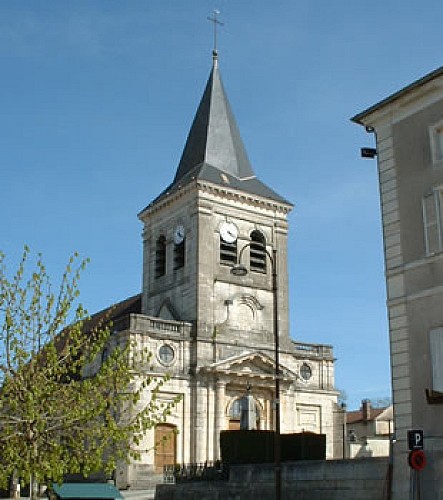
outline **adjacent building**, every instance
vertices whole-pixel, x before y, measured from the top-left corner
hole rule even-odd
[[[379,175],[389,319],[392,381],[396,442],[393,447],[394,455],[393,499],[405,498],[409,493],[411,472],[407,460],[408,452],[407,431],[419,429],[424,431],[424,448],[428,463],[421,473],[422,499],[443,498],[443,275],[443,68],[440,68],[355,116],[352,120],[366,127],[367,132],[375,133]]]
[[[390,456],[390,447],[392,442],[394,430],[393,421],[393,409],[392,405],[374,408],[371,404],[370,400],[366,399],[362,401],[361,409],[347,412],[346,418],[348,443],[346,457],[349,458],[360,458]]]

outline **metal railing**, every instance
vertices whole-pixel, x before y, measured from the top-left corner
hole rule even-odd
[[[190,336],[192,325],[189,323],[181,321],[167,320],[139,314],[130,314],[130,327],[133,332],[160,332],[171,333],[182,336]]]
[[[213,481],[228,480],[229,476],[229,470],[227,464],[223,464],[221,461],[207,462],[201,463],[167,465],[163,466],[163,483],[167,484],[171,484],[194,481]]]
[[[292,342],[297,352],[310,356],[317,357],[333,357],[333,349],[330,345],[315,344],[311,344],[296,342]]]

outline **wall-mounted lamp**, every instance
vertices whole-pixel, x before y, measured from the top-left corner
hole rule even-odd
[[[376,155],[377,157],[377,150],[374,148],[361,148],[361,156],[362,158],[366,158],[373,159]]]

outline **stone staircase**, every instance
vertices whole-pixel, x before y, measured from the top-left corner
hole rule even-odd
[[[150,500],[154,499],[156,485],[163,483],[163,474],[154,474],[150,473],[150,474],[132,481],[131,487],[127,490],[121,490],[121,494],[125,499],[136,500]]]

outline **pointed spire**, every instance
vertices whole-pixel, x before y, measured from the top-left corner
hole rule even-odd
[[[162,199],[180,189],[188,183],[198,179],[232,189],[257,195],[263,198],[274,200],[285,205],[290,209],[292,205],[256,177],[248,159],[236,122],[224,90],[218,69],[218,53],[214,47],[212,69],[187,139],[173,182],[138,215],[153,206]]]
[[[213,66],[202,98],[189,133],[183,153],[175,176],[174,184],[196,167],[204,164],[214,167],[220,171],[241,179],[247,179],[255,176],[246,153],[236,122],[222,84],[218,68],[218,55],[215,48],[213,54]]]

